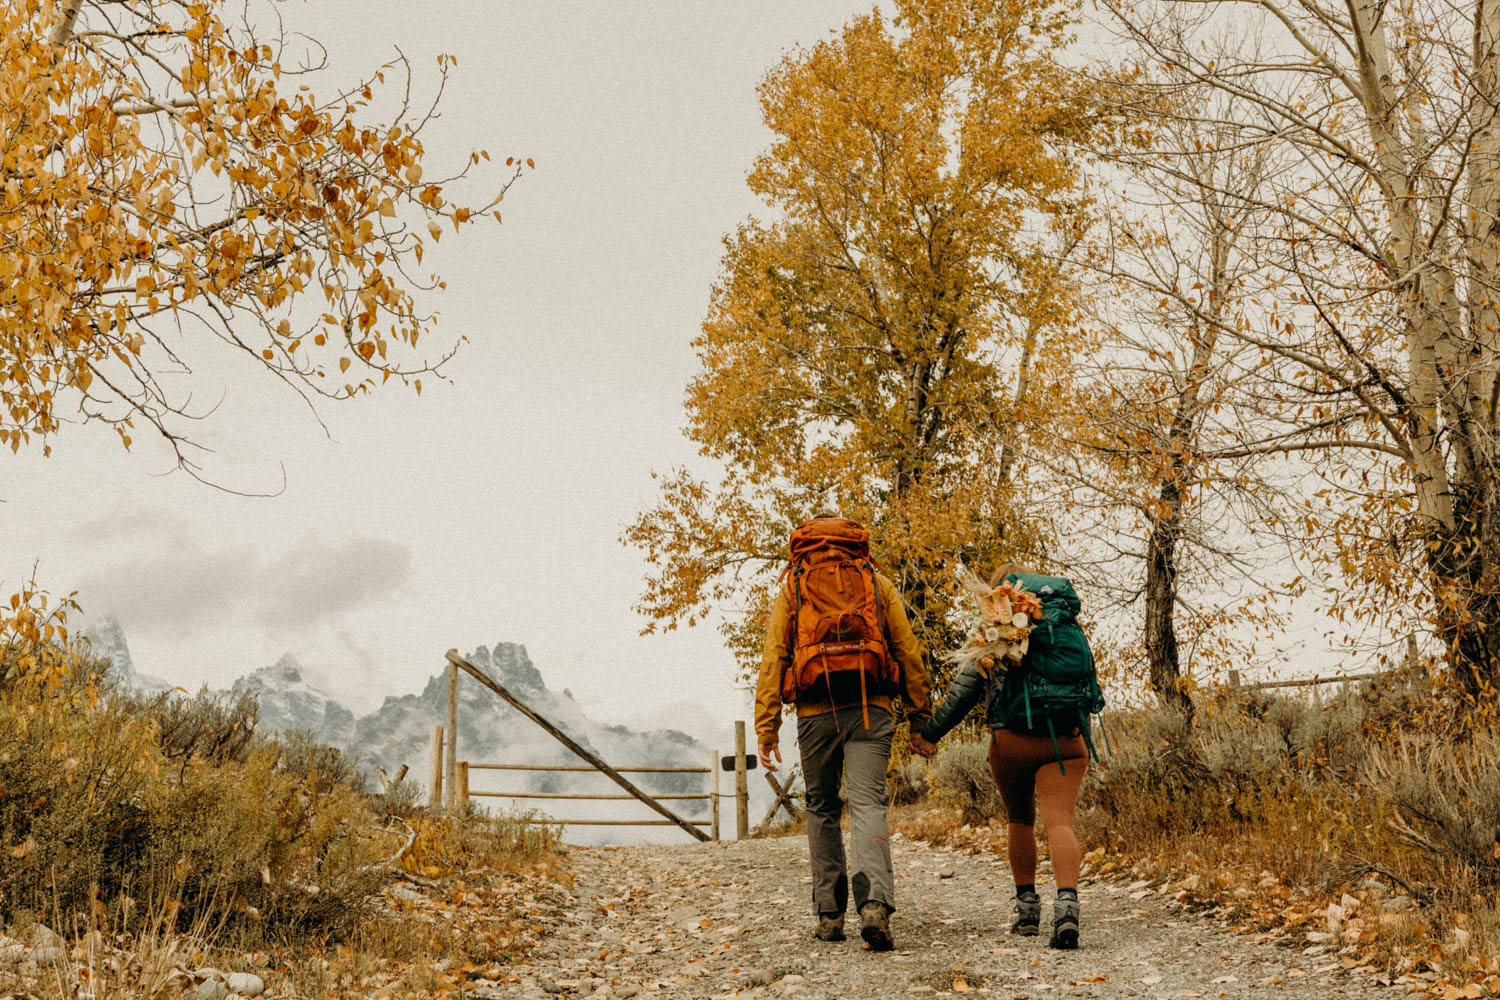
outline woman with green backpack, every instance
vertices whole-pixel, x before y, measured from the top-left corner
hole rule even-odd
[[[989,588],[1023,595],[1034,610],[1018,664],[997,656],[963,659],[943,703],[911,739],[912,752],[930,758],[937,742],[983,701],[992,735],[987,759],[1008,815],[1008,858],[1016,886],[1014,933],[1033,937],[1039,933],[1041,906],[1036,887],[1037,849],[1034,824],[1039,813],[1046,830],[1057,891],[1050,942],[1053,948],[1076,949],[1079,935],[1078,883],[1082,856],[1073,827],[1076,802],[1092,748],[1088,716],[1103,709],[1103,699],[1088,642],[1076,620],[1081,605],[1069,579],[1032,573],[1011,563],[995,572]]]

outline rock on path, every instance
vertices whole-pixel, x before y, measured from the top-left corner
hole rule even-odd
[[[1162,896],[1120,881],[1084,881],[1081,949],[1059,953],[1046,948],[1047,904],[1041,938],[1009,937],[1011,886],[1005,860],[893,837],[898,899],[892,927],[898,950],[883,955],[866,951],[856,933],[840,944],[814,941],[804,839],[796,838],[672,846],[574,849],[570,855],[576,905],[554,919],[544,944],[526,963],[509,968],[513,980],[470,995],[501,997],[707,997],[803,998],[920,996],[961,992],[1019,998],[1087,998],[1311,1000],[1327,997],[1398,997],[1402,993],[1345,973],[1340,962],[1238,933],[1209,918],[1194,916]]]

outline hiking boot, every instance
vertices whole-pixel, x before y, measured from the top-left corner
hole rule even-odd
[[[1017,915],[1011,927],[1011,933],[1023,936],[1038,936],[1041,911],[1040,897],[1034,892],[1027,892],[1017,896],[1015,900],[1015,908]]]
[[[820,913],[817,927],[812,934],[817,940],[832,942],[842,941],[846,939],[844,930],[845,920],[844,913]]]
[[[1053,927],[1049,946],[1056,949],[1074,949],[1078,948],[1080,906],[1076,899],[1060,898],[1054,901],[1053,914]]]
[[[884,903],[872,900],[867,902],[860,908],[861,926],[861,936],[871,951],[890,951],[895,947],[889,928],[889,911]]]

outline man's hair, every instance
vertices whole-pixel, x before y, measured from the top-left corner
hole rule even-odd
[[[1006,562],[997,567],[990,581],[990,586],[994,588],[999,586],[1007,576],[1014,574],[1031,573],[1030,569],[1018,563],[1012,562]]]
[[[830,519],[837,519],[841,518],[841,515],[827,511],[813,514],[813,520]]]

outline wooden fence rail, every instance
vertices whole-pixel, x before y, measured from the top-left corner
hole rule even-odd
[[[647,793],[656,801],[700,801],[709,803],[710,817],[706,820],[685,820],[692,827],[709,827],[711,840],[719,840],[719,803],[716,789],[718,756],[716,751],[709,767],[665,766],[615,767],[616,773],[701,774],[709,777],[710,791],[693,793]],[[630,801],[638,798],[632,794],[610,793],[504,791],[506,792],[469,790],[467,780],[461,779],[462,796],[459,801],[463,804],[474,798],[495,798],[515,800],[580,801]],[[532,825],[583,826],[650,826],[679,825],[668,819],[640,820],[534,817],[523,817],[520,822]],[[460,761],[457,768],[461,776],[472,770],[535,772],[596,772],[594,767],[582,765],[489,764]]]
[[[1249,683],[1242,683],[1238,670],[1229,671],[1230,688],[1237,690],[1262,690],[1269,689],[1318,686],[1328,684],[1346,683],[1376,679],[1385,676],[1385,672],[1371,672],[1323,676],[1275,681],[1265,681]]]

